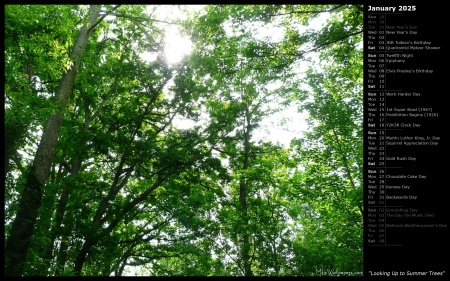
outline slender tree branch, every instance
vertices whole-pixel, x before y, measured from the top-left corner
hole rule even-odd
[[[344,39],[358,34],[363,33],[363,30],[359,30],[361,31],[354,32],[338,38],[334,40],[326,42],[327,43],[322,44],[304,52],[298,55],[294,54],[295,56],[299,56],[302,57],[306,54],[316,51],[324,47],[340,41]]]
[[[328,10],[309,11],[294,11],[286,13],[280,14],[270,14],[267,16],[271,17],[282,16],[294,14],[312,14],[327,13],[337,9],[345,5],[342,4]]]
[[[131,20],[136,21],[140,23],[145,22],[156,22],[168,24],[175,25],[179,25],[179,23],[170,22],[161,20],[151,19],[150,17],[148,18],[140,17],[136,17],[119,13],[109,13],[112,15],[119,17],[126,18]]]
[[[122,5],[116,5],[112,10],[107,12],[100,17],[87,31],[88,33],[92,31],[105,17],[111,14],[113,14],[113,10],[114,11],[120,7]]]

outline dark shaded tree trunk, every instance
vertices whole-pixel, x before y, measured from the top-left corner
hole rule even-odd
[[[81,63],[81,58],[87,44],[89,36],[92,30],[98,23],[98,18],[100,14],[100,8],[97,6],[91,6],[91,12],[88,23],[81,29],[71,55],[73,66],[62,77],[55,95],[56,107],[56,111],[47,121],[33,162],[29,171],[23,193],[19,201],[19,208],[13,223],[5,248],[5,276],[22,276],[33,230],[42,201],[43,191],[51,169],[52,159],[54,155],[62,124],[65,108]]]
[[[102,236],[106,235],[115,228],[120,221],[136,206],[141,202],[145,200],[149,195],[152,192],[164,182],[165,178],[158,176],[154,184],[151,185],[148,189],[131,201],[125,205],[121,212],[119,212],[115,218],[110,222],[109,226],[105,230],[101,226],[103,221],[102,217],[105,213],[105,209],[100,205],[98,208],[90,229],[89,237],[87,237],[81,249],[76,258],[74,268],[74,273],[77,277],[81,275],[83,266],[88,254],[93,246],[100,240]],[[104,197],[104,202],[109,201],[108,197]],[[118,171],[123,171],[121,167]],[[116,188],[118,193],[120,189]],[[114,185],[111,189],[113,189]]]
[[[50,247],[47,242],[52,236],[52,232],[51,230],[53,221],[50,219],[40,220],[36,221],[36,224],[31,241],[30,249],[37,249],[37,256],[41,257],[40,262],[34,262],[31,266],[27,265],[24,270],[24,274],[35,276],[48,276],[50,273],[50,268],[49,264],[53,254],[53,247]],[[47,187],[44,191],[41,208],[38,217],[51,217],[55,210],[57,193],[53,188]],[[56,175],[56,165],[53,163],[50,178],[47,184],[58,185],[63,176],[63,168],[61,164]],[[36,258],[27,257],[28,262],[35,261]]]
[[[51,259],[53,258],[52,253],[55,247],[55,242],[58,237],[67,235],[67,226],[62,226],[67,206],[69,201],[69,197],[72,191],[71,186],[66,182],[62,188],[61,196],[57,204],[55,216],[53,225],[50,230],[50,240],[48,244],[44,248],[46,249],[42,256],[46,268],[50,268]],[[84,160],[86,152],[89,149],[86,145],[86,143],[81,143],[80,148],[73,165],[70,167],[70,177],[76,177],[80,171],[82,163]],[[89,105],[86,101],[85,106],[86,109],[85,114],[85,118],[83,128],[81,134],[87,134],[92,118],[89,108]],[[58,260],[61,253],[64,257],[67,255],[60,252],[61,250],[65,251],[66,243],[61,243],[58,253]],[[61,241],[67,239],[67,237],[62,237]]]
[[[66,227],[62,226],[65,213],[68,202],[69,197],[70,187],[67,182],[64,183],[62,192],[59,200],[56,205],[56,210],[54,219],[54,223],[49,231],[49,242],[43,248],[45,249],[41,257],[47,269],[51,267],[51,261],[53,258],[53,252],[55,248],[55,242],[57,238],[61,236],[65,236]],[[72,168],[70,176],[73,177],[77,175],[80,169],[81,165],[81,159],[77,158]],[[62,237],[60,246],[60,250],[66,247],[66,243],[62,243],[67,237]],[[61,253],[62,252],[58,251],[58,258]]]
[[[67,236],[63,235],[61,239],[61,245],[60,245],[56,261],[55,277],[61,275],[64,271],[65,266],[67,258],[68,239]]]
[[[88,238],[84,243],[82,248],[76,258],[75,263],[74,269],[74,273],[77,277],[81,275],[82,268],[89,252],[91,249],[91,247],[95,245],[98,240],[97,236],[92,238]]]
[[[250,242],[250,236],[248,230],[248,223],[249,223],[247,211],[247,206],[246,202],[247,200],[246,196],[247,192],[247,179],[241,179],[240,186],[239,200],[242,208],[242,217],[243,227],[241,251],[241,257],[243,262],[244,274],[246,276],[253,276],[253,273],[251,269],[250,250],[251,247]],[[245,115],[246,123],[244,131],[244,155],[243,170],[247,170],[249,168],[250,146],[251,127],[250,116],[250,112],[247,106]]]

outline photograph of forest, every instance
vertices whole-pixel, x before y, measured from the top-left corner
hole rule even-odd
[[[4,188],[5,276],[363,276],[363,5],[318,5],[50,5],[4,5],[4,97],[5,184]]]

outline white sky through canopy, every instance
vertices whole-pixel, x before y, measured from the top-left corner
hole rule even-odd
[[[306,120],[308,114],[297,112],[297,107],[294,105],[285,108],[281,111],[266,117],[259,124],[259,130],[255,131],[253,137],[253,141],[264,140],[269,140],[275,143],[279,143],[287,148],[294,137],[300,137],[307,128]],[[192,43],[188,38],[181,36],[177,24],[163,24],[165,31],[165,44],[164,48],[165,56],[169,64],[173,65],[177,63],[192,50]],[[176,5],[161,5],[156,8],[155,14],[158,19],[170,22],[174,22],[178,19],[184,19],[186,16],[182,10],[185,9],[189,11],[198,11],[204,8],[206,5],[189,5],[181,7]],[[273,41],[278,41],[282,39],[282,30],[278,27],[267,27],[259,29],[258,34],[254,34],[256,38],[267,38],[272,37]],[[174,120],[174,126],[180,129],[188,129],[199,124],[191,120],[177,116]],[[325,14],[313,20],[311,24],[308,28],[316,29],[321,28],[326,19],[329,14]],[[149,53],[144,53],[140,56],[146,60],[150,61],[155,59],[155,55],[153,56]],[[298,69],[299,74],[304,72],[307,67],[305,62]],[[155,6],[149,6],[149,11],[154,9]]]

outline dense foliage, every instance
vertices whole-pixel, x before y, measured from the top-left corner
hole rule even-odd
[[[5,11],[5,271],[7,275],[44,276],[84,275],[91,276],[151,275],[156,276],[313,276],[349,272],[355,275],[362,274],[362,211],[362,9],[357,5],[208,5],[194,12],[184,7],[185,18],[172,21],[162,18],[157,6],[123,5],[6,5]],[[277,133],[267,126],[267,120],[283,115],[286,108],[294,108],[306,119],[287,122],[284,117],[274,126],[287,131],[300,131],[295,125],[307,121],[308,129],[285,146],[273,138],[261,137],[264,130],[272,137]],[[175,25],[193,43],[190,53],[177,63],[169,63],[165,49],[165,28]],[[179,120],[189,120],[193,126],[181,126]]]

